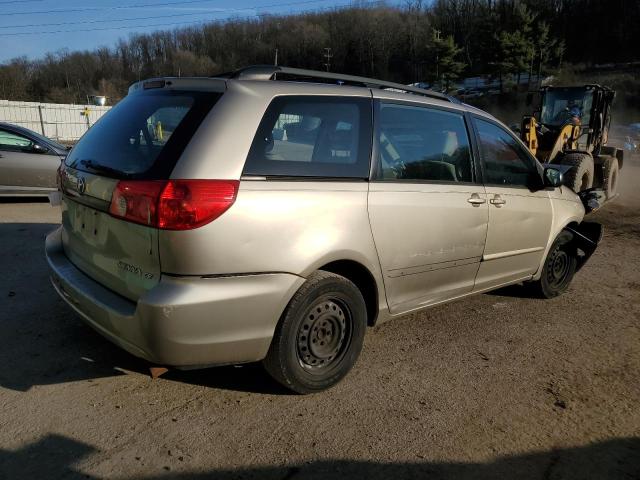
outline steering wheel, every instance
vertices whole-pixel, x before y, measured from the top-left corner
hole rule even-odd
[[[468,156],[464,154],[466,149],[458,148],[450,155],[443,155],[443,161],[453,164],[455,172],[456,178],[459,181],[465,181],[471,177],[470,172],[470,165],[468,160]]]

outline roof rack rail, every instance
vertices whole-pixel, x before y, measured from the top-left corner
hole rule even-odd
[[[321,83],[332,83],[356,86],[362,86],[374,89],[390,89],[425,96],[455,103],[460,103],[457,99],[442,93],[392,82],[389,82],[363,77],[311,70],[267,65],[256,65],[247,67],[231,72],[216,75],[217,78],[223,78],[247,80],[265,80],[315,81]]]

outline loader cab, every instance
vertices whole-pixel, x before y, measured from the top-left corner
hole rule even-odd
[[[601,146],[606,145],[611,118],[610,111],[615,92],[608,88],[593,84],[576,87],[543,87],[540,92],[540,107],[536,115],[540,123],[547,129],[557,134],[567,125],[573,125],[579,127],[579,132],[576,132],[577,142],[576,149],[590,152],[594,154],[599,154]],[[547,135],[550,140],[554,139],[558,135]]]

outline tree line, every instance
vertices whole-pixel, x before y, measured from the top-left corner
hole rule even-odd
[[[636,46],[640,38],[640,0],[432,0],[413,0],[400,6],[362,1],[345,8],[313,11],[291,15],[263,15],[251,18],[234,18],[185,28],[132,35],[110,47],[103,47],[90,51],[59,51],[35,60],[16,58],[0,65],[0,99],[84,103],[88,94],[107,95],[113,103],[126,94],[128,85],[137,80],[157,76],[211,75],[252,64],[273,64],[276,60],[283,65],[376,77],[402,83],[429,82],[447,89],[461,76],[488,75],[501,80],[525,73],[544,74],[558,70],[568,63],[597,64],[638,60]]]

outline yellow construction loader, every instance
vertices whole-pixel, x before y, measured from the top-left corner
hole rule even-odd
[[[540,91],[539,109],[532,115],[523,116],[520,132],[521,137],[530,150],[542,163],[564,165],[568,167],[564,175],[566,185],[573,189],[576,193],[596,187],[604,190],[607,199],[615,198],[619,170],[623,164],[623,150],[607,146],[609,128],[611,123],[611,107],[616,92],[606,87],[594,84],[577,87],[542,87]]]

